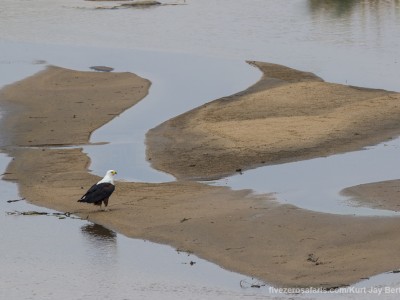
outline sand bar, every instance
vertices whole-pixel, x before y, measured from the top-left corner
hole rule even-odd
[[[89,186],[100,178],[88,173],[89,159],[80,148],[53,148],[48,146],[87,144],[92,131],[144,98],[150,87],[150,82],[131,73],[112,73],[80,72],[54,67],[50,67],[36,75],[4,88],[0,93],[1,106],[7,113],[2,122],[2,133],[9,143],[2,150],[14,158],[8,167],[4,178],[18,182],[21,196],[35,204],[73,213],[131,237],[147,239],[171,245],[179,249],[192,252],[225,268],[256,277],[278,286],[301,286],[332,287],[350,284],[369,276],[400,268],[400,258],[397,254],[400,237],[398,233],[400,218],[356,217],[331,215],[302,210],[293,206],[276,204],[270,195],[254,197],[249,191],[232,191],[227,188],[209,186],[188,180],[157,184],[126,182],[117,182],[117,188],[110,202],[110,212],[100,212],[93,206],[75,202]],[[273,148],[273,156],[263,156],[264,164],[298,159],[356,148],[384,139],[397,132],[400,110],[397,106],[398,94],[387,92],[334,85],[330,86],[314,75],[274,65],[275,75],[268,75],[268,69],[261,68],[265,74],[259,83],[242,93],[211,103],[189,113],[196,117],[192,123],[177,116],[175,128],[158,128],[154,130],[172,139],[175,133],[190,140],[180,140],[175,151],[190,151],[189,161],[197,167],[189,167],[186,160],[175,169],[165,162],[164,152],[170,156],[168,145],[155,138],[162,151],[149,144],[150,152],[158,168],[171,168],[170,172],[178,177],[220,177],[238,167],[249,168],[260,162],[257,155]],[[273,122],[264,118],[267,112],[288,130],[289,141],[276,129],[260,140],[254,135],[248,136],[247,127]],[[209,172],[197,165],[204,157],[204,153],[192,146],[194,136],[200,147],[204,143],[210,153],[219,153],[223,159],[214,160],[213,167]],[[284,94],[284,88],[293,89],[296,97],[284,97],[285,103],[265,99],[264,93]],[[331,105],[317,101],[322,93],[331,101],[333,91],[339,99]],[[298,131],[285,123],[290,120],[303,121],[305,126],[295,126]],[[238,133],[228,130],[233,123],[238,127]],[[242,104],[243,99],[250,99],[251,105]],[[309,130],[319,123],[321,130]],[[292,140],[297,140],[299,145],[286,144]],[[225,156],[235,158],[235,164]],[[331,120],[333,126],[323,125]],[[210,138],[210,132],[217,135]],[[150,131],[149,140],[153,138]]]
[[[279,65],[259,62],[250,62],[264,73],[263,77],[254,85],[242,92],[213,101],[167,121],[147,133],[148,156],[151,160],[153,167],[172,174],[178,178],[191,178],[212,179],[234,173],[237,169],[244,170],[258,166],[292,161],[322,156],[354,150],[386,140],[400,133],[400,94],[391,92],[329,83],[313,74],[296,70]]]

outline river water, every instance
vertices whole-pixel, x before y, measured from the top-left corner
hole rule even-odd
[[[94,9],[99,6],[112,7],[116,2],[93,2],[76,0],[40,1],[2,0],[0,14],[0,87],[35,73],[49,64],[85,71],[94,65],[107,65],[118,71],[131,71],[152,81],[151,93],[143,101],[94,133],[91,142],[106,141],[107,145],[83,147],[92,159],[91,171],[101,176],[110,166],[101,162],[107,156],[122,179],[158,182],[174,180],[172,176],[153,170],[144,159],[144,135],[147,130],[174,116],[206,102],[242,90],[256,81],[260,75],[259,71],[246,64],[244,60],[259,60],[278,63],[315,73],[326,81],[399,91],[400,14],[399,1],[329,1],[297,0],[280,2],[269,0],[239,1],[181,1],[182,5],[166,6],[144,9]],[[33,206],[23,201],[6,203],[19,197],[15,184],[1,181],[1,198],[0,299],[175,299],[179,297],[191,299],[275,298],[268,287],[258,289],[240,288],[240,281],[253,282],[250,278],[226,271],[194,256],[178,253],[169,247],[126,238],[99,226],[79,220],[44,216],[33,217],[9,215],[5,212],[32,210],[51,211]],[[334,213],[369,214],[384,214],[388,212],[351,207],[337,195],[342,187],[373,181],[399,178],[396,157],[399,148],[398,139],[358,152],[258,169],[213,184],[228,184],[233,188],[252,188],[257,192],[275,192],[281,201],[309,209]],[[382,275],[355,286],[399,286],[400,279],[395,275]],[[305,295],[295,297],[324,299],[334,297],[328,294],[318,295]],[[315,182],[320,182],[320,194],[309,197]],[[352,298],[375,296],[350,292],[345,297]],[[3,155],[0,159],[2,170],[10,160]],[[317,198],[322,196],[331,199],[322,205]],[[294,296],[280,294],[284,299]],[[256,178],[268,178],[265,183]],[[286,174],[294,174],[290,181]]]

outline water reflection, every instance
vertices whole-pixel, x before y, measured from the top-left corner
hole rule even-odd
[[[108,229],[100,225],[93,223],[89,223],[81,227],[81,229],[82,233],[92,241],[106,242],[111,243],[116,243],[116,238],[117,236],[115,232]]]
[[[323,1],[317,0],[309,0],[308,2],[309,8],[312,14],[320,13],[324,14],[328,14],[332,16],[338,17],[342,17],[347,15],[351,15],[355,10],[355,9],[363,15],[365,15],[368,13],[376,13],[376,15],[387,14],[388,10],[399,11],[399,0],[390,0],[386,1],[374,0],[365,1],[349,0],[327,0]]]
[[[354,58],[350,58],[349,47],[362,47],[363,51],[371,50],[374,55],[368,58],[364,58],[363,63],[367,61],[378,60],[378,56],[384,51],[388,53],[400,46],[399,39],[394,38],[400,29],[400,0],[390,0],[386,1],[370,0],[361,1],[349,0],[329,0],[325,1],[313,0],[308,0],[307,5],[312,22],[312,26],[308,35],[310,41],[317,40],[335,48],[346,46],[347,50],[343,59],[357,59],[358,55]],[[387,65],[396,63],[396,57]],[[387,75],[387,66],[384,71]],[[392,53],[396,56],[395,49]],[[371,87],[376,83],[370,83]]]
[[[358,1],[354,0],[329,0],[325,1],[315,0],[309,0],[309,7],[312,13],[322,12],[323,13],[328,12],[328,13],[338,17],[351,13]]]

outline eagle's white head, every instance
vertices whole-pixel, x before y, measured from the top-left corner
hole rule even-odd
[[[104,183],[109,183],[114,184],[114,182],[113,177],[118,173],[114,170],[108,170],[105,175],[103,179],[98,182],[97,184]]]

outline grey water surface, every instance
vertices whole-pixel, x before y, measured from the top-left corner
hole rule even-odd
[[[279,1],[266,0],[238,1],[186,0],[183,5],[141,9],[94,9],[113,3],[75,0],[2,0],[0,12],[0,86],[12,83],[42,70],[50,64],[84,71],[95,65],[106,65],[118,71],[131,71],[152,81],[150,93],[143,101],[93,133],[90,142],[109,142],[104,145],[85,146],[84,151],[88,153],[92,161],[90,168],[93,173],[100,175],[111,166],[119,171],[120,179],[156,182],[175,180],[172,176],[153,170],[145,158],[144,136],[147,130],[174,116],[211,100],[243,90],[259,78],[259,71],[246,64],[245,60],[261,60],[313,72],[328,81],[361,86],[399,91],[400,1],[331,1],[301,0]],[[265,299],[272,298],[329,299],[338,295],[323,293],[295,295],[276,294],[267,286],[260,289],[240,287],[240,281],[253,282],[251,278],[229,272],[191,255],[180,253],[169,247],[131,239],[85,221],[51,216],[27,216],[9,215],[5,212],[35,210],[53,212],[21,201],[9,203],[5,201],[19,198],[17,185],[0,180],[2,195],[0,202],[0,299],[175,299],[179,297],[190,299]],[[392,213],[351,207],[339,194],[341,189],[350,185],[398,178],[399,141],[395,138],[391,141],[360,151],[293,163],[260,168],[210,184],[226,184],[236,189],[250,188],[259,193],[276,193],[278,200],[312,210],[333,213],[364,215],[384,215]],[[353,287],[400,287],[400,278],[395,274],[384,274],[359,283]],[[349,290],[340,296],[350,299],[373,299],[377,295]],[[1,170],[5,170],[10,158],[0,155]],[[396,295],[387,292],[384,297],[396,299]]]

